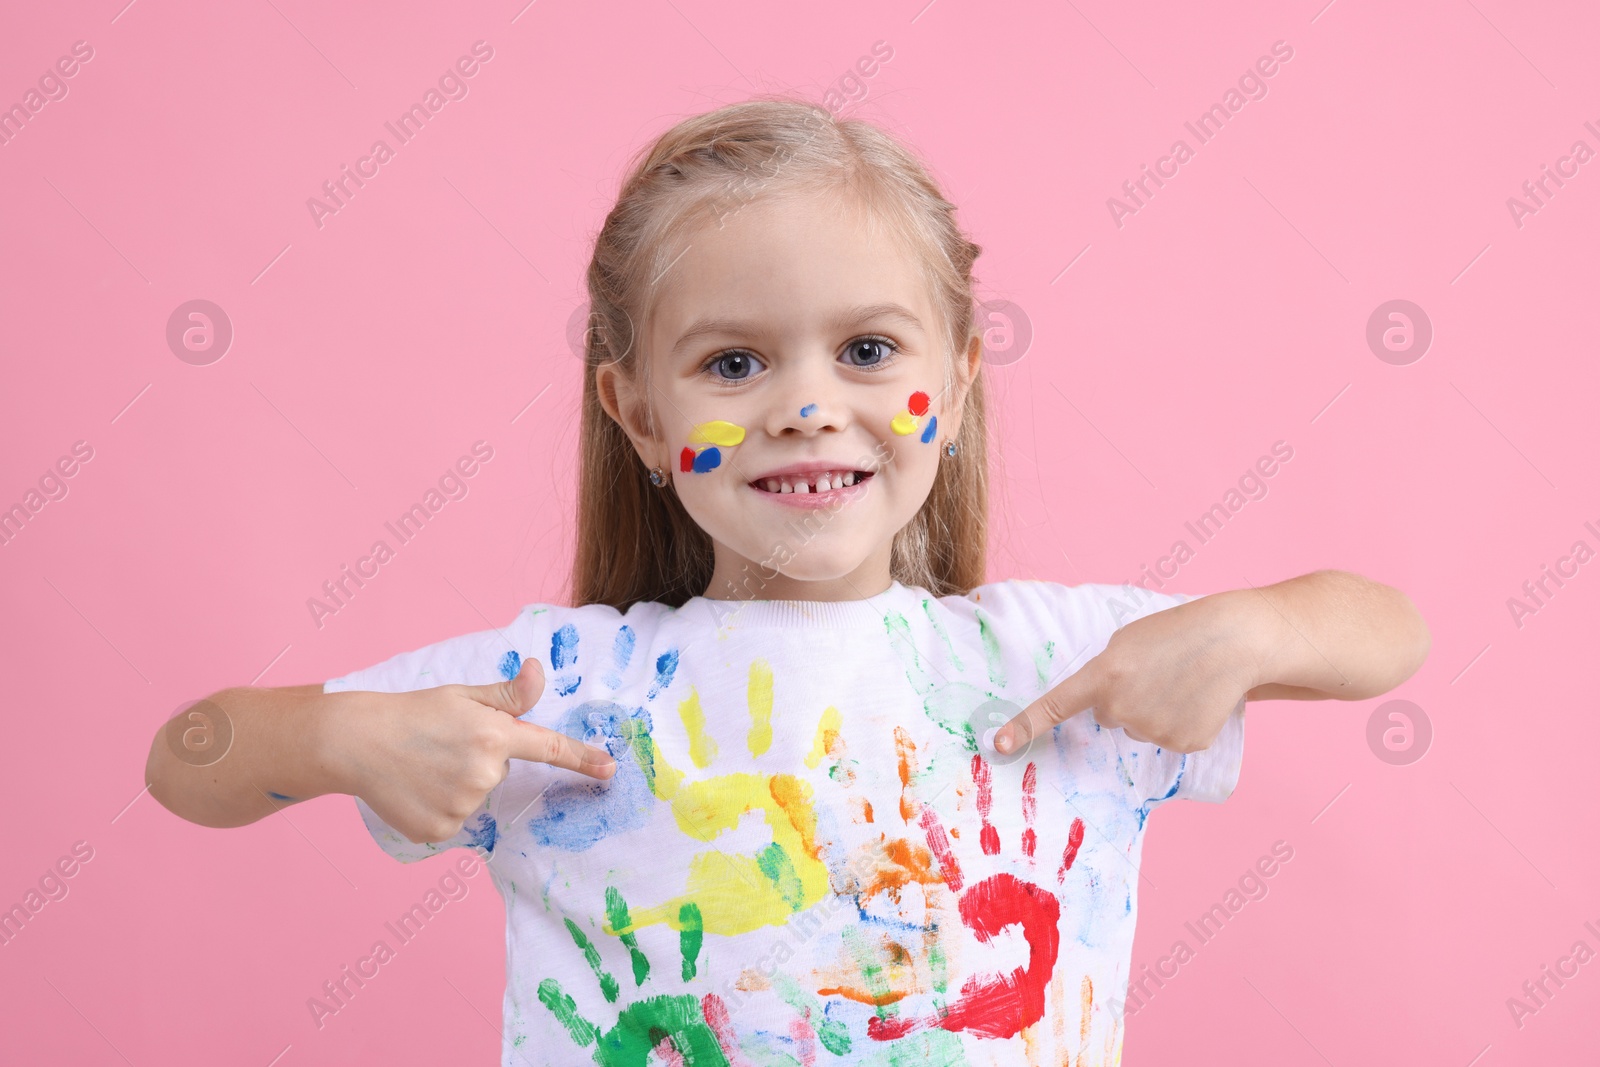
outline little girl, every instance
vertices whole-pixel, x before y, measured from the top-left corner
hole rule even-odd
[[[881,129],[790,99],[755,99],[680,122],[638,159],[597,237],[591,264],[573,605],[529,604],[502,628],[443,641],[314,687],[226,689],[208,699],[235,731],[228,755],[199,773],[158,737],[147,768],[153,796],[181,817],[209,826],[238,826],[323,793],[349,793],[379,846],[406,863],[461,847],[478,851],[508,907],[503,1064],[1115,1064],[1120,1060],[1142,838],[1150,811],[1172,798],[1224,801],[1240,775],[1245,699],[1371,698],[1410,677],[1427,654],[1428,631],[1403,593],[1336,570],[1197,599],[1138,588],[1010,580],[985,584],[986,440],[981,325],[974,322],[973,244],[924,167]]]

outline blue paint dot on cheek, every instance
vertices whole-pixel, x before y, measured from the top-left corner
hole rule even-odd
[[[920,438],[922,443],[930,443],[936,433],[937,420],[936,416],[930,416],[928,423]]]
[[[717,447],[711,446],[706,448],[694,457],[693,468],[694,473],[705,473],[719,466],[721,461],[720,451]]]

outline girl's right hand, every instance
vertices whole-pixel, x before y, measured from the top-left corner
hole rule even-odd
[[[505,682],[473,686],[454,684],[399,694],[349,693],[350,698],[362,697],[360,704],[351,703],[342,745],[357,795],[387,824],[415,843],[444,841],[454,836],[510,770],[510,758],[542,762],[604,780],[615,774],[616,764],[608,752],[550,729],[517,719],[536,704],[544,688],[543,670],[535,660],[526,660],[516,678]]]

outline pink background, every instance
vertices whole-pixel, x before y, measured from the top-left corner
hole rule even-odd
[[[1253,706],[1242,782],[1227,805],[1170,807],[1151,823],[1134,966],[1153,962],[1278,839],[1295,858],[1129,1022],[1125,1062],[1357,1063],[1546,1064],[1592,1054],[1600,962],[1591,962],[1519,1030],[1505,1002],[1600,920],[1592,757],[1600,732],[1592,688],[1579,680],[1600,620],[1600,563],[1590,563],[1519,629],[1505,602],[1599,522],[1592,350],[1600,160],[1517,227],[1505,201],[1600,122],[1595,13],[1576,2],[1192,4],[745,4],[404,3],[347,11],[299,0],[226,4],[114,1],[13,6],[0,39],[0,103],[14,102],[78,39],[95,55],[0,153],[1,507],[16,503],[80,439],[95,455],[0,553],[7,700],[0,904],[8,907],[80,839],[95,855],[0,956],[0,996],[14,1062],[181,1063],[494,1062],[503,978],[502,905],[484,878],[319,1031],[305,1002],[444,873],[442,860],[402,868],[371,843],[349,797],[325,797],[232,832],[190,826],[139,793],[151,734],[181,704],[228,685],[314,683],[438,639],[506,622],[523,603],[561,598],[570,555],[578,365],[565,342],[589,248],[631,151],[681,117],[767,89],[824,93],[881,39],[894,49],[849,110],[888,125],[927,157],[979,243],[983,295],[1022,307],[1036,334],[1022,360],[989,368],[998,411],[994,578],[1116,582],[1138,575],[1279,439],[1295,457],[1166,588],[1200,594],[1337,566],[1400,586],[1433,627],[1431,660],[1392,696],[1417,702],[1436,730],[1424,759],[1395,767],[1367,747],[1374,702]],[[496,457],[346,608],[317,628],[305,603],[480,438]],[[320,230],[304,204],[480,38],[495,57]],[[1105,202],[1167,147],[1279,39],[1295,56],[1139,213],[1115,226]],[[179,361],[164,341],[168,315],[195,297],[219,303],[236,330],[226,357],[205,367]],[[1391,366],[1366,346],[1367,316],[1395,297],[1425,308],[1436,337],[1420,362]]]

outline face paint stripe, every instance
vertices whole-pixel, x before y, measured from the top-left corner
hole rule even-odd
[[[721,420],[714,420],[696,425],[692,430],[688,440],[692,444],[709,444],[727,447],[738,445],[744,440],[745,430],[742,426]]]
[[[720,450],[714,446],[709,446],[694,457],[692,464],[693,473],[705,473],[720,466],[721,458]]]

